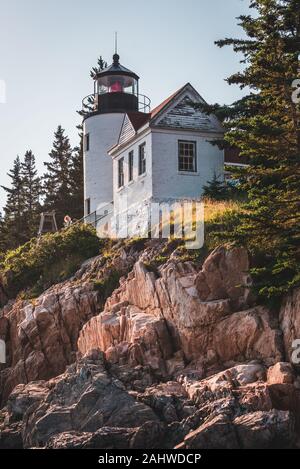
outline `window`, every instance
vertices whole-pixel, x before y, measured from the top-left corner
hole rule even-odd
[[[133,169],[134,157],[134,153],[132,150],[129,154],[128,167],[128,176],[129,182],[133,181]]]
[[[120,188],[124,186],[124,158],[120,158],[122,159],[118,160],[118,187]]]
[[[197,171],[196,148],[196,142],[188,141],[179,141],[179,171],[186,172],[195,172]]]
[[[86,210],[86,215],[90,215],[91,211],[91,202],[89,197],[88,200],[87,198],[85,202],[86,208],[85,206]]]
[[[139,175],[144,175],[142,174],[146,173],[146,145],[144,142],[143,144],[139,146]]]
[[[85,143],[84,148],[86,152],[89,151],[90,147],[90,134],[86,134],[85,137]]]

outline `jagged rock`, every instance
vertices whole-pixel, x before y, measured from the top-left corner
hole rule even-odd
[[[218,323],[212,332],[211,343],[210,347],[215,353],[217,359],[221,362],[226,362],[232,360],[241,362],[258,359],[264,360],[268,366],[273,364],[282,359],[283,355],[282,352],[281,333],[274,323],[270,312],[265,308],[259,306],[246,311],[238,312],[231,315]]]
[[[300,428],[300,391],[297,386],[297,382],[294,370],[290,363],[283,363],[281,362],[272,367],[268,371],[268,386],[273,405],[276,409],[285,411],[288,410],[294,411],[296,427],[299,432]]]
[[[267,412],[256,412],[236,417],[232,422],[227,415],[222,414],[210,419],[202,425],[196,430],[188,434],[182,443],[175,448],[178,449],[276,449],[284,449],[293,447],[294,440],[295,436],[294,431],[294,422],[289,412],[285,412],[274,410]]]
[[[94,433],[66,432],[52,437],[47,444],[46,448],[49,449],[131,449],[159,449],[161,440],[164,434],[164,425],[158,422],[147,422],[139,428],[127,428],[105,427]]]
[[[61,433],[50,438],[46,446],[47,449],[59,450],[64,449],[81,449],[89,447],[91,445],[89,449],[95,449],[91,443],[92,438],[95,442],[95,434],[90,433],[72,432],[64,432],[66,433]],[[118,443],[121,449],[121,443],[119,439]],[[113,432],[111,432],[112,436],[113,439]]]
[[[185,449],[239,449],[238,441],[234,429],[234,427],[230,421],[229,417],[224,414],[222,414],[213,418],[199,427],[198,429],[190,433],[185,437],[184,442],[174,448],[178,450]]]
[[[1,429],[1,426],[0,429],[0,449],[22,449],[23,447],[22,432],[22,427],[20,423],[16,423],[14,424]]]
[[[21,383],[27,383],[32,381],[48,379],[63,373],[67,366],[76,360],[78,333],[87,321],[102,311],[106,297],[95,290],[95,281],[105,281],[117,272],[121,275],[126,275],[131,270],[144,248],[145,241],[124,247],[120,243],[112,247],[112,256],[108,259],[104,256],[99,256],[84,263],[74,277],[67,281],[52,287],[35,300],[31,302],[25,301],[12,301],[5,306],[0,313],[0,335],[5,333],[8,360],[5,366],[0,366],[0,399],[0,403],[4,404],[13,388]],[[149,248],[155,251],[160,246]]]
[[[94,353],[92,357],[87,356],[84,360],[68,368],[67,372],[52,382],[53,387],[49,392],[46,399],[41,403],[28,409],[26,416],[26,425],[24,429],[24,441],[26,447],[39,446],[44,446],[51,437],[57,434],[73,431],[77,432],[92,433],[103,427],[122,427],[126,428],[139,427],[149,421],[159,420],[151,408],[137,401],[126,391],[124,385],[119,381],[106,373],[104,357],[99,353],[96,361]]]
[[[97,311],[98,305],[97,294],[90,283],[77,287],[65,286],[44,294],[33,303],[23,302],[17,302],[9,311],[5,319],[9,324],[9,334],[7,344],[9,359],[8,368],[1,372],[1,385],[2,403],[6,400],[12,390],[19,384],[43,379],[47,379],[60,374],[65,370],[66,366],[74,361],[76,357],[78,335],[82,327]]]
[[[104,427],[94,433],[82,432],[67,432],[51,437],[46,447],[48,449],[121,449],[129,449],[131,440],[137,430],[135,429]]]
[[[242,449],[284,449],[293,447],[294,440],[295,436],[294,431],[294,420],[290,413],[276,410],[273,410],[269,412],[257,412],[237,417],[233,422]]]
[[[155,351],[158,359],[155,366],[159,363],[159,368],[173,371],[172,362],[164,363],[161,359],[172,360],[171,351],[175,354],[182,351],[182,361],[176,364],[177,372],[184,367],[184,361],[200,360],[207,365],[230,362],[243,362],[255,359],[263,359],[267,365],[271,365],[282,359],[282,342],[278,324],[267,309],[259,306],[249,309],[245,308],[251,295],[244,290],[249,278],[243,269],[247,270],[248,260],[245,250],[238,248],[230,250],[219,248],[207,259],[199,275],[190,262],[171,261],[161,268],[159,278],[140,261],[135,264],[133,271],[107,301],[104,312],[97,318],[93,318],[80,333],[78,347],[82,354],[96,346],[107,353],[107,358],[115,362],[120,360],[120,356],[132,361],[132,349],[135,355],[140,355],[140,349],[136,351],[136,341],[144,342],[142,329],[134,338],[130,333],[138,322],[147,324],[147,329],[151,330],[154,322],[166,330],[158,347],[156,334],[147,334],[147,342],[144,349]],[[205,273],[211,279],[209,283],[212,296],[203,300],[199,294],[199,276]],[[213,285],[210,275],[214,275],[217,268],[219,277],[217,284]],[[144,357],[139,357],[139,363],[150,364]],[[220,289],[222,274],[224,277],[222,295]],[[243,311],[235,311],[237,305],[244,307]],[[167,351],[167,357],[162,355],[159,348]],[[235,287],[236,282],[242,282],[243,287]],[[229,275],[233,267],[237,270]],[[151,355],[153,361],[153,351]]]
[[[168,424],[180,421],[185,417],[187,417],[184,407],[188,397],[187,393],[182,385],[176,382],[167,382],[169,383],[164,383],[151,388],[147,388],[143,394],[137,394],[136,399],[140,402],[142,402],[152,408],[158,416],[159,414],[161,419],[164,423]]]
[[[214,250],[204,263],[201,271],[196,278],[196,286],[200,299],[204,301],[212,301],[230,298],[236,309],[247,308],[253,304],[253,297],[249,289],[252,282],[249,273],[250,266],[248,253],[246,249],[241,247],[236,247],[229,249],[224,246],[221,246]]]
[[[248,289],[250,281],[248,276],[249,260],[246,251],[240,248],[220,247],[210,255],[199,270],[194,264],[180,260],[180,251],[173,253],[165,264],[158,268],[151,267],[152,259],[161,253],[162,242],[151,242],[146,248],[145,241],[116,244],[112,256],[97,257],[85,263],[72,280],[50,289],[33,302],[18,301],[9,304],[1,311],[0,334],[8,342],[8,365],[0,372],[0,386],[4,407],[0,412],[0,448],[11,447],[62,449],[71,448],[96,449],[177,448],[197,449],[208,448],[293,447],[300,430],[300,398],[299,379],[290,365],[284,362],[284,341],[286,352],[297,333],[297,296],[287,299],[279,319],[265,307],[255,305]],[[122,274],[119,286],[104,303],[103,287],[113,268]],[[99,292],[95,292],[95,280],[99,280]]]
[[[199,381],[185,377],[181,377],[180,379],[190,399],[198,405],[204,406],[211,402],[219,401],[225,398],[235,400],[234,405],[240,406],[241,404],[244,408],[259,410],[268,410],[272,408],[272,405],[267,386],[263,381],[265,374],[264,366],[257,364],[241,365],[228,369],[213,376]]]
[[[9,418],[11,422],[22,420],[26,412],[33,404],[41,402],[48,395],[49,391],[48,383],[44,381],[39,382],[33,382],[26,385],[22,384],[18,385],[10,395],[7,403],[7,407]]]
[[[287,363],[279,362],[268,370],[267,380],[269,385],[284,384],[293,384],[295,379],[294,372],[292,367],[290,363]]]
[[[280,318],[280,325],[283,332],[284,344],[286,357],[291,361],[293,352],[293,342],[300,339],[300,289],[296,289],[289,295],[285,299],[281,307],[279,316]]]
[[[178,381],[157,384],[138,392],[132,390],[132,374],[134,370],[127,369],[128,381],[121,380],[126,377],[125,369],[116,365],[111,366],[104,360],[104,355],[97,351],[93,351],[76,364],[70,366],[64,374],[47,382],[18,386],[12,394],[5,412],[7,416],[3,431],[0,424],[0,443],[9,445],[16,440],[20,446],[21,432],[25,448],[44,447],[56,449],[73,448],[121,449],[138,448],[142,449],[169,448],[175,447],[190,449],[215,448],[234,448],[247,447],[248,441],[256,447],[272,447],[279,442],[284,447],[292,446],[295,438],[293,413],[276,411],[269,390],[269,385],[263,381],[265,377],[265,368],[258,363],[237,366],[200,381],[192,379],[190,375],[178,377]],[[147,372],[138,366],[138,374]]]
[[[106,353],[107,359],[114,363],[118,363],[124,360],[132,366],[143,365],[149,365],[155,370],[164,370],[166,365],[166,361],[172,357],[173,353],[172,341],[165,320],[149,314],[145,314],[136,307],[132,306],[125,307],[123,306],[119,312],[115,307],[112,313],[104,313],[94,318],[85,325],[80,334],[78,342],[78,350],[84,355],[92,349],[98,348]]]
[[[165,430],[165,425],[159,422],[155,422],[147,422],[136,431],[133,436],[130,443],[130,449],[161,449],[161,442],[163,441]]]

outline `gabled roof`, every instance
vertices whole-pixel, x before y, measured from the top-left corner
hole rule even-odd
[[[162,111],[168,104],[172,102],[172,100],[188,85],[185,85],[179,89],[165,100],[151,111],[151,119],[152,119]]]
[[[221,124],[215,115],[208,115],[201,110],[201,106],[197,106],[197,104],[205,104],[204,100],[201,96],[189,82],[154,110],[150,122],[151,127],[178,130],[187,130],[213,133],[223,133],[224,130]]]
[[[142,128],[148,126],[149,127],[164,128],[210,132],[223,132],[223,128],[218,120],[215,116],[207,116],[199,109],[194,108],[191,102],[205,103],[203,99],[191,84],[187,83],[170,96],[148,114],[144,114],[139,112],[130,112],[126,114],[120,134],[118,142],[111,149],[109,153],[111,153],[127,144],[127,142],[131,142]]]
[[[150,120],[151,116],[151,114],[146,114],[138,112],[128,112],[127,115],[135,131],[139,130],[142,127]]]
[[[133,127],[135,131],[137,131],[142,127],[148,122],[149,122],[153,119],[162,111],[180,94],[182,90],[188,86],[190,84],[187,84],[179,89],[160,104],[152,110],[149,114],[145,114],[138,112],[131,112],[127,113],[128,116]]]

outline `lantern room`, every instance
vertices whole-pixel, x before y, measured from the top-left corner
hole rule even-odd
[[[97,110],[102,113],[115,112],[122,112],[139,111],[139,92],[138,88],[139,78],[136,74],[124,67],[119,62],[120,58],[118,54],[113,55],[113,64],[104,70],[98,73],[95,78],[95,93]]]

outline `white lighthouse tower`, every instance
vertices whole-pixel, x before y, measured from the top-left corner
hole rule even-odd
[[[113,57],[113,64],[95,76],[94,93],[83,100],[84,118],[84,180],[85,216],[91,215],[96,217],[104,212],[106,208],[113,204],[113,165],[112,160],[107,151],[117,142],[126,113],[136,113],[141,116],[150,111],[150,100],[144,96],[139,95],[139,78],[135,73],[120,65],[120,56],[116,53]]]

